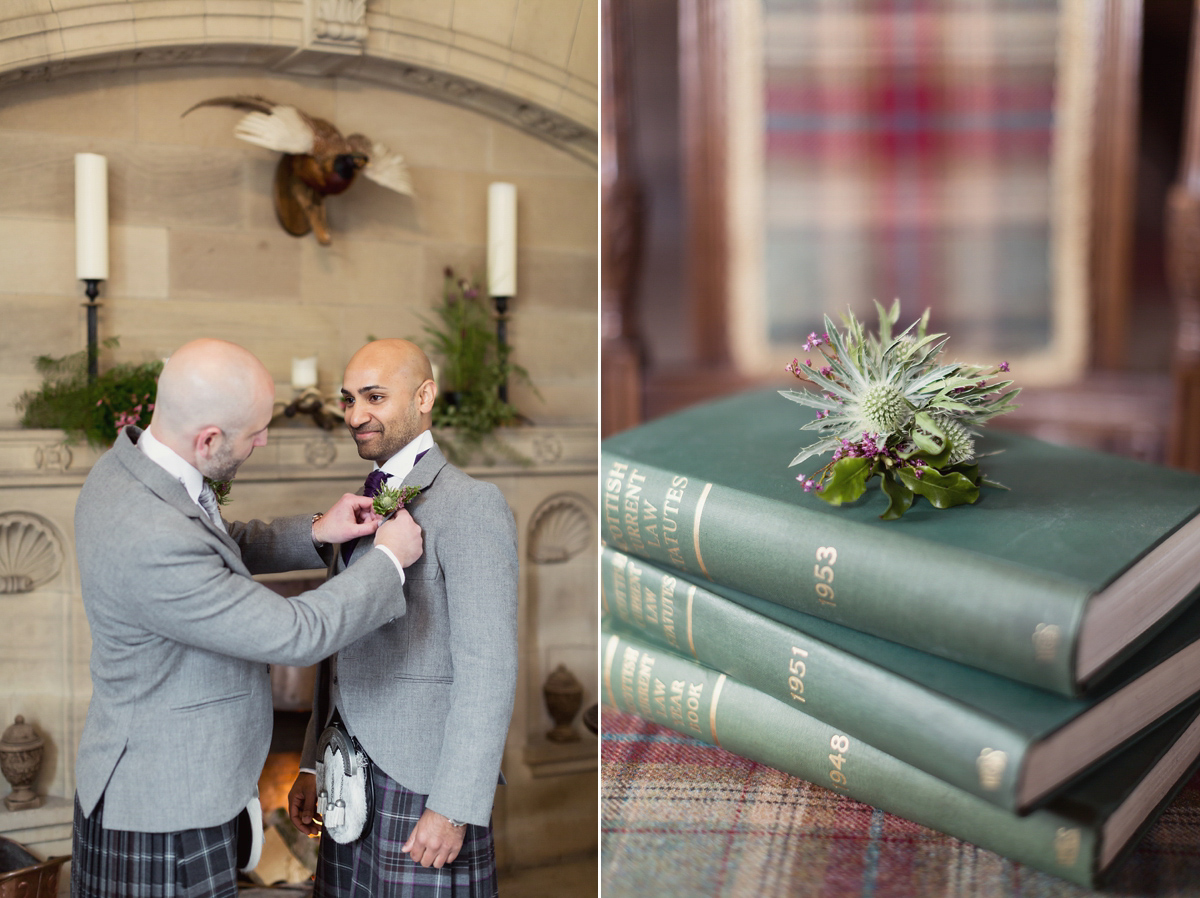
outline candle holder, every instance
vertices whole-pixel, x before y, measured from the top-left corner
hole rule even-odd
[[[96,301],[99,293],[100,278],[87,278],[83,280],[86,286],[85,291],[89,301],[83,305],[87,310],[87,371],[89,384],[94,383],[98,375],[98,309],[100,304]]]
[[[289,419],[299,414],[310,415],[317,426],[326,431],[331,431],[344,424],[344,413],[336,399],[327,399],[316,388],[310,387],[299,391],[293,401],[282,408],[282,414]]]
[[[507,341],[507,316],[508,304],[512,296],[492,296],[496,312],[497,355],[502,364],[507,360],[509,349]],[[498,385],[498,395],[501,402],[507,403],[508,399],[507,386],[507,377]]]

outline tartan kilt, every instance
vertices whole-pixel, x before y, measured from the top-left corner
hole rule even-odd
[[[71,898],[236,898],[237,888],[235,819],[216,827],[164,833],[151,833],[105,829],[102,824],[103,796],[90,817],[84,817],[77,796],[75,800],[71,870]]]
[[[348,844],[338,844],[330,838],[321,837],[313,898],[496,898],[498,891],[492,827],[467,824],[461,851],[454,862],[439,869],[421,866],[400,851],[424,810],[427,797],[407,790],[372,763],[371,769],[375,800],[374,820],[368,836]]]

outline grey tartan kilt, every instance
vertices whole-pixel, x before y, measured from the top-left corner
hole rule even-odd
[[[102,822],[103,797],[90,817],[84,817],[77,796],[75,801],[71,869],[71,898],[235,898],[237,890],[235,819],[216,827],[169,833],[148,833],[105,829]]]
[[[320,842],[313,898],[496,898],[498,892],[492,827],[468,824],[460,852],[454,862],[439,869],[421,866],[400,851],[424,810],[427,797],[411,792],[372,765],[372,780],[375,791],[375,813],[371,830],[366,838],[343,845],[324,837]]]

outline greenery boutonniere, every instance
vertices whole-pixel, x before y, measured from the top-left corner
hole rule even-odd
[[[229,495],[232,484],[232,480],[215,481],[206,477],[204,482],[214,491],[218,506],[225,506],[229,501]]]
[[[848,314],[844,334],[825,317],[826,334],[810,334],[804,348],[818,357],[792,361],[785,370],[815,386],[816,390],[779,391],[785,398],[816,409],[816,418],[801,429],[817,431],[821,438],[802,449],[790,464],[797,465],[812,457],[833,452],[831,461],[811,476],[797,476],[805,489],[836,506],[862,497],[869,479],[878,475],[889,504],[881,518],[891,521],[903,515],[919,495],[939,509],[977,501],[981,485],[1005,488],[981,476],[975,450],[976,428],[995,416],[1011,410],[1019,389],[1008,389],[1014,382],[996,378],[1009,370],[1007,362],[991,368],[942,362],[941,353],[948,338],[943,334],[925,334],[929,312],[898,335],[891,334],[900,312],[898,300],[887,311],[876,302],[880,320],[879,335],[867,334],[852,312]]]
[[[373,498],[373,511],[385,517],[403,508],[420,494],[421,488],[417,486],[393,487],[382,485]]]

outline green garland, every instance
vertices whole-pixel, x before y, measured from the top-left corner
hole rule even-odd
[[[61,429],[67,432],[69,442],[83,441],[95,448],[105,448],[112,445],[120,428],[129,425],[146,426],[153,409],[158,377],[162,369],[162,361],[135,364],[115,364],[99,374],[93,383],[88,383],[86,350],[62,357],[40,356],[34,360],[35,370],[44,377],[40,389],[24,392],[15,402],[23,427]],[[104,342],[105,349],[115,347],[118,341],[114,337]]]
[[[457,278],[448,266],[444,271],[442,303],[434,310],[437,322],[422,318],[426,339],[421,341],[424,348],[441,361],[439,392],[433,411],[432,424],[435,429],[452,428],[461,445],[455,446],[443,432],[440,442],[457,463],[462,463],[475,451],[482,449],[483,442],[498,427],[515,425],[523,419],[515,406],[499,398],[499,386],[515,380],[533,387],[525,368],[510,361],[511,347],[498,341],[491,307],[478,279]],[[496,443],[502,453],[513,455],[502,444]]]

